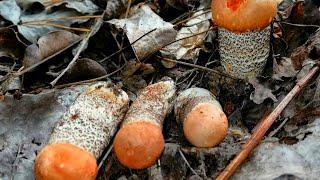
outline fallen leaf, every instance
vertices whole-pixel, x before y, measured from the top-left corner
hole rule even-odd
[[[85,80],[96,78],[107,74],[107,72],[104,67],[103,67],[97,62],[91,59],[85,58],[81,59],[79,59],[71,69],[67,71],[62,80],[65,82],[72,82],[76,81]]]
[[[62,0],[54,0],[50,2],[53,4],[47,6],[46,8],[48,9],[56,6],[65,5],[67,8],[74,9],[80,13],[87,14],[92,14],[96,13],[101,10],[93,1],[89,0]],[[46,4],[48,4],[48,0],[39,0],[37,1],[45,5]]]
[[[26,50],[25,55],[23,59],[23,64],[24,68],[27,68],[38,62],[51,55],[52,55],[60,50],[61,50],[68,46],[74,42],[80,39],[80,36],[77,35],[68,31],[61,30],[63,31],[57,31],[51,32],[44,36],[43,36],[39,39],[37,44],[33,44],[27,47]]]
[[[10,74],[6,79],[0,86],[1,94],[4,94],[9,91],[20,90],[21,90],[22,84],[22,83],[19,76],[15,76],[14,74]]]
[[[138,39],[139,39],[133,46],[137,56],[141,59],[152,53],[156,51],[160,48],[173,40],[176,35],[176,31],[174,29],[172,24],[167,22],[163,21],[161,17],[154,13],[149,6],[145,5],[141,5],[133,14],[126,19],[114,19],[107,22],[114,25],[119,29],[124,29],[129,40],[131,44]],[[142,38],[140,37],[155,29],[157,29]]]
[[[47,9],[39,13],[32,14],[21,11],[21,9],[18,5],[14,0],[6,0],[4,1],[0,1],[0,15],[4,18],[10,21],[15,25],[17,25],[19,33],[20,33],[29,41],[33,43],[37,42],[38,38],[52,31],[60,30],[59,26],[71,27],[69,26],[74,23],[79,23],[87,21],[87,19],[78,19],[74,18],[70,19],[58,19],[62,18],[82,15],[76,11],[72,9],[55,10],[51,9]]]
[[[251,93],[250,98],[254,103],[259,104],[263,103],[264,100],[270,98],[275,102],[277,102],[278,101],[274,94],[273,96],[272,90],[267,87],[266,87],[259,82],[256,78],[249,80],[250,84],[252,84],[254,88],[255,89],[253,93]]]
[[[279,64],[274,58],[273,65],[273,75],[272,77],[277,80],[283,80],[280,78],[285,77],[295,77],[297,75],[298,71],[296,70],[295,69],[290,58],[283,57],[280,61]]]
[[[12,22],[13,24],[17,25],[19,23],[21,14],[22,13],[20,8],[17,4],[15,0],[2,0],[4,1],[0,1],[0,15],[5,19]]]

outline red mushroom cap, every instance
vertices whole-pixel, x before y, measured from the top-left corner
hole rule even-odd
[[[226,116],[219,106],[218,108],[217,105],[212,103],[200,103],[193,108],[184,121],[183,126],[184,133],[188,141],[195,146],[200,147],[212,147],[218,144],[226,137],[228,130],[228,121]]]
[[[35,163],[35,175],[37,180],[67,180],[65,179],[72,180],[95,180],[98,170],[96,160],[94,156],[90,153],[74,145],[70,144],[51,144],[42,149],[37,157]]]
[[[161,154],[164,148],[164,139],[162,133],[161,127],[149,122],[140,121],[138,122],[130,123],[122,127],[119,131],[116,136],[113,144],[115,153],[119,161],[124,165],[130,168],[135,169],[143,169],[149,167],[154,164]]]
[[[277,4],[276,0],[212,0],[212,5],[211,5],[213,21],[219,26],[234,32],[240,32],[238,33],[244,32],[263,29],[268,26],[276,15],[277,11]]]

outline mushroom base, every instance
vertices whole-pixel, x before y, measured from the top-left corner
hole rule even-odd
[[[253,31],[242,33],[235,33],[223,28],[218,28],[219,40],[219,48],[221,60],[221,63],[227,73],[237,78],[242,79],[248,79],[254,77],[262,73],[268,58],[270,49],[270,40],[271,26],[269,26],[264,29],[260,31]]]

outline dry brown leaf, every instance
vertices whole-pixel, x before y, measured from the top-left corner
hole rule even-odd
[[[107,71],[97,62],[91,59],[85,58],[77,60],[76,64],[66,73],[63,80],[69,82],[84,80],[96,78],[107,74]]]
[[[24,68],[27,68],[49,56],[63,49],[79,39],[81,37],[68,31],[61,30],[63,31],[55,31],[47,34],[39,39],[37,45],[33,44],[27,47],[24,58],[23,59],[23,64]]]

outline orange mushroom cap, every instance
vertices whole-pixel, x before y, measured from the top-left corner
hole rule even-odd
[[[198,147],[212,147],[218,144],[226,137],[228,129],[228,121],[226,116],[221,108],[212,103],[200,103],[194,107],[188,114],[183,124],[184,133],[189,142],[194,145]]]
[[[70,144],[51,144],[42,149],[37,157],[35,163],[35,176],[37,180],[67,180],[65,179],[72,180],[95,180],[98,170],[96,160],[94,156],[90,153],[74,145]]]
[[[211,7],[213,15],[212,16],[214,22],[219,26],[234,32],[240,32],[238,33],[244,32],[263,29],[268,26],[276,15],[277,11],[277,0],[212,0],[212,4]]]
[[[143,169],[149,167],[154,164],[161,154],[164,148],[164,139],[162,133],[161,127],[149,122],[141,121],[139,122],[129,123],[121,128],[117,134],[113,143],[114,147],[114,151],[120,163],[130,168],[135,169]]]

